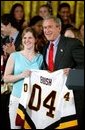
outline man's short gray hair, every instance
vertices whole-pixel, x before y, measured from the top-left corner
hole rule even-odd
[[[60,27],[62,24],[60,18],[56,18],[58,17],[51,15],[49,15],[45,17],[43,21],[46,20],[53,19],[55,23],[57,23]]]

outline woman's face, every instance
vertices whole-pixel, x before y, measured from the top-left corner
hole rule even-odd
[[[34,49],[35,44],[36,40],[32,33],[30,32],[28,32],[23,36],[22,41],[22,42],[24,46],[24,48],[29,49],[27,50]]]
[[[42,20],[40,21],[38,21],[33,27],[37,34],[42,34]]]
[[[15,8],[14,12],[14,16],[16,20],[22,20],[24,13],[23,9],[19,6]]]
[[[64,34],[65,37],[68,37],[75,38],[75,37],[74,33],[70,30],[66,30]]]
[[[48,10],[49,9],[45,7],[41,7],[39,11],[39,15],[44,18],[50,14]]]
[[[63,9],[62,7],[59,13],[59,14],[62,19],[64,23],[65,24],[69,23],[70,15],[70,9],[67,7],[63,7]]]

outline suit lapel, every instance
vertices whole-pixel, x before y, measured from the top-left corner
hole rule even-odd
[[[55,58],[55,70],[57,68],[58,70],[59,67],[60,62],[61,63],[65,50],[65,46],[66,46],[64,37],[62,36],[61,35],[60,41],[59,41],[57,50]]]
[[[44,49],[43,53],[44,57],[43,61],[44,60],[45,67],[47,68],[46,58],[47,50],[48,47],[50,43],[48,42]]]
[[[55,57],[55,61],[54,65],[55,63],[54,70],[58,69],[63,57],[65,50],[66,45],[66,41],[64,37],[62,35],[60,38],[60,42],[59,40],[57,51]],[[47,69],[46,56],[47,49],[50,43],[49,43],[45,46],[44,50],[44,54],[43,52],[44,56],[44,63]]]

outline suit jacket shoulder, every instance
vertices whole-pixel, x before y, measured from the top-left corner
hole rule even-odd
[[[22,50],[21,49],[22,40],[21,33],[19,33],[16,38],[15,43],[15,47],[16,51]]]

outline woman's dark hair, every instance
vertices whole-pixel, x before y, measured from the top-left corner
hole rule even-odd
[[[70,5],[67,3],[63,3],[59,5],[58,11],[62,10],[61,9],[66,7],[70,9]]]
[[[33,17],[30,19],[30,21],[28,25],[31,26],[29,27],[33,26],[38,22],[43,20],[43,18],[41,16],[37,15]]]
[[[16,28],[20,31],[21,29],[21,27],[23,23],[25,20],[24,8],[22,4],[18,3],[17,3],[13,5],[10,11],[10,15],[12,16],[12,22]],[[14,16],[14,12],[17,7],[21,7],[23,11],[23,16],[21,20],[19,21],[18,22]]]

